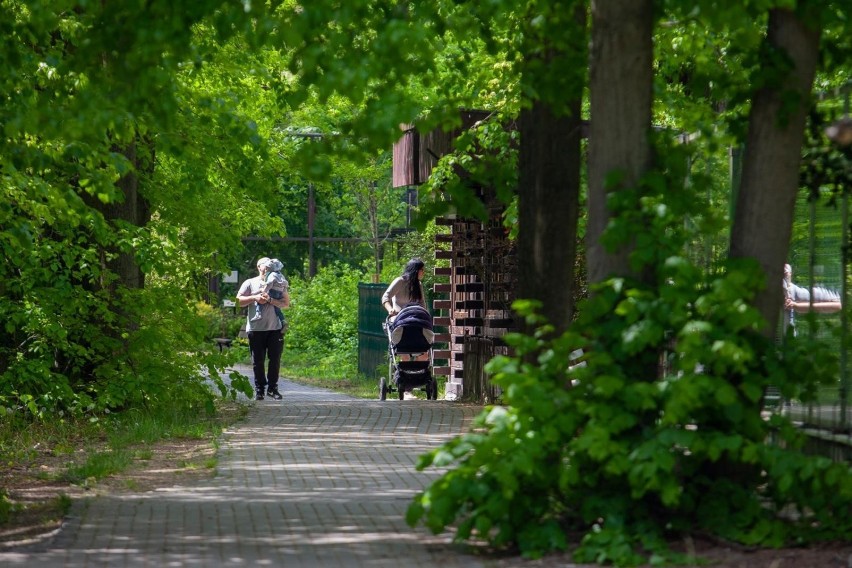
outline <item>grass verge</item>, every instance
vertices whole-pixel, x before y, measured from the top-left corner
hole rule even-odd
[[[282,374],[287,378],[301,384],[323,388],[358,398],[369,399],[378,398],[378,379],[368,378],[358,374],[356,366],[350,361],[339,358],[327,359],[319,359],[285,349],[282,361]]]
[[[302,384],[328,389],[340,393],[363,399],[379,399],[379,380],[387,371],[386,365],[376,371],[375,377],[366,377],[358,373],[356,365],[351,362],[337,359],[331,360],[318,360],[308,355],[299,354],[285,349],[282,361],[282,374],[289,379]],[[444,392],[444,381],[439,376],[439,398],[443,398]],[[426,399],[425,393],[418,389],[413,392],[416,397]]]
[[[6,418],[0,421],[0,549],[44,539],[59,527],[74,498],[105,492],[144,491],[211,476],[215,470],[217,441],[224,428],[240,420],[247,411],[246,405],[230,402],[219,402],[214,414],[186,412],[186,406],[148,411],[131,411],[97,420],[61,420],[38,422]]]

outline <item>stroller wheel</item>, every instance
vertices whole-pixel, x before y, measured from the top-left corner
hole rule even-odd
[[[386,384],[386,380],[383,376],[380,380],[379,388],[380,392],[380,400],[383,400],[382,401],[386,400],[388,389],[387,382]]]

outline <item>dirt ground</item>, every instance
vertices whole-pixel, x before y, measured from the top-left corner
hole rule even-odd
[[[48,539],[61,528],[63,509],[60,495],[73,499],[90,495],[120,492],[138,493],[208,478],[215,475],[215,469],[205,466],[215,454],[213,440],[203,440],[169,440],[145,448],[147,459],[137,459],[125,472],[97,482],[78,484],[56,481],[57,475],[68,466],[69,457],[44,452],[25,465],[0,466],[0,488],[5,489],[12,500],[25,506],[23,511],[13,516],[11,522],[0,525],[0,550]],[[692,552],[701,559],[694,566],[714,566],[724,568],[852,568],[852,542],[838,543],[807,548],[787,548],[775,550],[753,549],[706,539],[693,539],[676,544],[680,550]],[[490,564],[497,568],[539,568],[550,567],[579,568],[567,554],[555,554],[539,560],[527,561],[517,557],[492,558]]]
[[[810,548],[754,549],[702,539],[693,539],[687,543],[673,543],[672,546],[683,552],[688,550],[694,553],[696,559],[694,563],[683,565],[688,567],[749,568],[852,568],[852,543],[837,543]],[[572,563],[569,554],[556,554],[534,561],[523,561],[516,557],[500,559],[493,568],[589,568],[590,565]],[[640,568],[652,568],[648,565]]]
[[[143,492],[212,477],[216,470],[205,465],[216,454],[211,440],[169,440],[145,448],[146,459],[136,459],[126,471],[101,480],[75,484],[57,479],[69,464],[69,455],[57,456],[47,453],[39,455],[24,465],[0,466],[0,489],[5,490],[11,501],[20,507],[8,523],[0,523],[0,550],[48,539],[60,529],[68,500],[101,494]]]

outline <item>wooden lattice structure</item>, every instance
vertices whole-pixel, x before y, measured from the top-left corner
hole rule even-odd
[[[490,217],[487,222],[456,217],[438,219],[438,223],[449,227],[449,232],[437,235],[436,258],[448,260],[450,266],[436,268],[433,311],[436,334],[434,354],[436,364],[432,372],[449,377],[445,390],[449,398],[462,396],[479,400],[493,400],[497,394],[485,378],[483,366],[494,354],[507,352],[502,338],[513,326],[511,304],[515,297],[517,278],[517,263],[514,241],[509,240],[502,222],[503,208],[487,188],[479,188],[478,196],[486,205]],[[412,127],[406,127],[401,139],[394,147],[393,177],[394,187],[408,187],[425,182],[439,158],[452,150],[453,141],[460,131],[434,131],[424,135]],[[480,111],[463,111],[461,129],[468,128],[488,115]]]

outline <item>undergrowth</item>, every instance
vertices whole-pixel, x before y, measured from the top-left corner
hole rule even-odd
[[[802,434],[784,416],[762,414],[763,396],[769,386],[779,388],[784,398],[812,400],[818,385],[835,380],[838,357],[816,341],[796,337],[783,350],[759,333],[762,318],[747,303],[758,280],[753,265],[732,266],[728,273],[703,283],[699,270],[674,257],[666,264],[660,293],[617,280],[600,287],[570,331],[554,337],[553,328],[535,315],[535,303],[516,303],[516,309],[538,328],[534,335],[514,334],[506,338],[516,356],[495,358],[486,367],[503,391],[505,406],[486,407],[471,431],[422,456],[417,468],[450,468],[411,503],[406,520],[412,525],[421,522],[437,533],[452,527],[458,540],[480,540],[496,547],[516,548],[529,558],[571,547],[577,562],[613,563],[622,566],[678,560],[667,545],[673,538],[696,530],[745,544],[771,547],[847,538],[852,532],[852,474],[848,465],[801,452]],[[666,353],[671,369],[661,374],[657,364]],[[584,363],[574,366],[571,353],[582,348]],[[569,543],[567,534],[583,535]]]
[[[151,451],[148,447],[165,440],[176,439],[216,439],[223,427],[241,418],[247,410],[245,406],[234,402],[219,401],[212,412],[204,405],[189,405],[183,400],[156,407],[129,410],[119,414],[104,414],[87,418],[63,417],[52,420],[40,420],[32,415],[22,414],[9,414],[0,421],[0,462],[4,466],[23,465],[34,460],[42,453],[58,456],[67,455],[69,459],[68,466],[59,476],[72,483],[101,479],[124,470],[135,459],[150,459]]]

